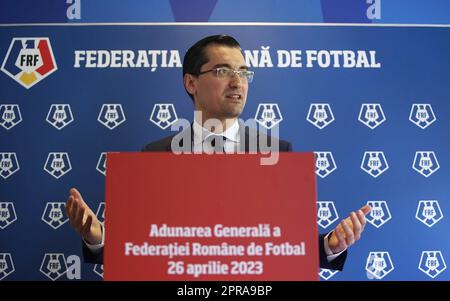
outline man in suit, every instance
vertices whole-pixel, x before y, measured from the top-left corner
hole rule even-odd
[[[237,120],[242,112],[247,99],[248,85],[252,81],[254,73],[248,70],[239,44],[234,38],[224,35],[205,37],[192,46],[186,53],[183,63],[183,76],[184,86],[194,105],[196,111],[192,124],[180,133],[149,144],[144,147],[142,151],[173,151],[204,152],[208,153],[219,152],[227,153],[260,151],[264,149],[275,152],[292,150],[291,143],[265,135],[256,130],[251,130]],[[327,235],[319,235],[320,267],[329,269],[342,270],[347,254],[347,248],[355,243],[360,237],[366,223],[365,216],[371,209],[367,205],[352,213]],[[72,226],[83,238],[83,253],[86,262],[101,263],[103,258],[104,229],[91,209],[87,206],[78,190],[72,187],[66,206],[67,213]]]

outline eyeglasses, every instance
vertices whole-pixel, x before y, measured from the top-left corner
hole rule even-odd
[[[236,73],[240,77],[238,78],[245,80],[249,83],[251,83],[253,79],[254,75],[254,71],[244,70],[234,70],[229,68],[223,67],[219,67],[221,68],[216,68],[197,73],[200,75],[210,72],[215,72],[217,78],[221,79],[224,78],[233,78]]]

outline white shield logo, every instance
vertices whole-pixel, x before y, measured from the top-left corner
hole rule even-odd
[[[435,155],[434,151],[416,151],[415,156],[413,164],[413,169],[420,173],[421,174],[426,177],[428,177],[431,175],[440,168],[439,162],[438,161]]]
[[[379,228],[389,220],[392,218],[391,214],[390,212],[386,201],[368,201],[367,204],[370,205],[372,209],[370,213],[367,215],[366,220],[375,227]]]
[[[14,264],[10,253],[0,253],[0,281],[4,279],[6,277],[11,274],[15,271]]]
[[[283,120],[278,104],[274,103],[260,103],[258,106],[257,111],[255,115],[255,120],[262,126],[268,129],[272,128]]]
[[[22,121],[22,119],[19,107],[17,104],[4,104],[0,105],[0,125],[6,129],[7,130],[9,130]]]
[[[103,104],[98,117],[98,121],[106,127],[111,130],[112,130],[121,124],[126,120],[124,112],[121,104]]]
[[[318,201],[317,204],[317,222],[319,226],[325,229],[326,228],[336,221],[339,217],[333,201]]]
[[[363,159],[361,165],[361,169],[363,170],[375,178],[377,177],[386,171],[389,167],[384,154],[382,151],[365,151]]]
[[[16,154],[17,153],[11,152],[12,153],[3,152],[5,153],[0,153],[0,176],[5,179],[9,177],[20,169]]]
[[[102,152],[100,156],[96,167],[97,171],[98,171],[104,175],[106,175],[106,168],[107,152]]]
[[[409,118],[410,121],[419,127],[423,129],[427,128],[427,127],[437,120],[430,104],[413,104],[411,110]]]
[[[325,269],[321,268],[319,274],[319,276],[325,280],[328,280],[336,274],[339,272],[336,270]]]
[[[173,104],[155,104],[152,111],[150,118],[150,121],[159,127],[164,130],[176,122],[178,119],[175,108]]]
[[[420,221],[429,227],[431,227],[434,225],[443,218],[443,215],[441,209],[437,200],[421,200],[418,205],[416,215],[416,219]]]
[[[41,264],[40,271],[50,279],[53,281],[57,280],[59,278],[67,272],[67,263],[64,254],[58,253],[60,254],[52,253],[46,253]]]
[[[309,111],[307,117],[307,121],[311,123],[315,126],[320,129],[322,129],[334,121],[334,116],[332,112],[331,108],[329,104],[318,103],[314,103],[310,105]]]
[[[56,230],[68,221],[68,216],[67,218],[65,207],[65,203],[63,202],[48,202],[45,207],[44,212],[41,219],[51,227]]]
[[[313,152],[315,153],[316,163],[315,161],[316,166],[315,173],[322,178],[324,178],[327,176],[336,169],[337,169],[333,156],[331,152]]]
[[[370,279],[381,279],[394,270],[394,266],[390,257],[389,252],[370,252],[367,260],[365,268],[367,272],[367,277]]]
[[[371,129],[375,129],[377,127],[386,120],[384,113],[380,104],[362,104],[358,119],[361,122]]]
[[[68,153],[64,152],[50,152],[47,158],[44,168],[44,170],[57,179],[58,179],[67,173],[72,169],[69,158]]]
[[[74,121],[74,120],[71,109],[69,104],[52,104],[50,108],[47,116],[46,121],[54,127],[59,130],[63,129],[63,128],[69,124]]]
[[[423,251],[421,257],[418,268],[423,272],[433,279],[446,269],[446,264],[442,255],[441,251]]]
[[[94,267],[93,271],[98,275],[103,278],[104,272],[103,264],[96,264]]]
[[[105,216],[105,202],[101,202],[98,207],[96,213],[97,218],[100,222],[100,223],[104,224]]]
[[[17,220],[17,216],[15,211],[14,204],[11,202],[0,202],[0,229],[4,229],[10,225]]]

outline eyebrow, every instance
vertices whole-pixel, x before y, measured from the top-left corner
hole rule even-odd
[[[234,69],[231,66],[231,65],[224,63],[226,64],[217,64],[213,66],[213,69],[222,67],[226,67],[232,69]],[[247,66],[243,65],[239,67],[239,70],[244,69],[244,70],[248,70],[249,68]]]

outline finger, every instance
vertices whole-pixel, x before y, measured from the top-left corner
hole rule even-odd
[[[372,209],[370,205],[368,205],[368,204],[364,206],[359,209],[365,214],[363,215],[367,215],[371,210]]]
[[[339,231],[337,226],[335,232],[337,239],[338,237],[339,246],[341,251],[347,248],[347,246],[343,233],[340,231]],[[342,230],[342,227],[341,228]]]
[[[354,242],[354,236],[353,232],[351,228],[345,220],[344,219],[341,223],[342,226],[344,230],[345,234],[345,238],[347,246],[351,246]]]
[[[361,225],[362,229],[361,228],[361,233],[364,229],[366,224],[366,220],[365,215],[362,211],[363,210],[358,210],[357,212],[357,216]]]
[[[79,207],[76,218],[75,219],[75,226],[78,231],[79,232],[81,233],[82,228],[83,224],[83,220],[85,209],[81,207]]]
[[[66,203],[66,212],[69,217],[72,209],[73,203],[73,197],[71,196],[70,195]]]
[[[73,201],[72,209],[69,216],[70,222],[73,227],[75,227],[75,221],[78,209],[78,203],[74,198]]]
[[[90,233],[90,229],[92,224],[92,220],[93,220],[91,215],[88,215],[88,216],[85,223],[82,228],[82,232],[81,232],[83,237],[87,237]]]
[[[337,225],[336,229],[339,233],[341,236],[341,237],[345,238],[345,232],[341,224],[342,222],[342,220],[340,224],[338,224],[338,227]]]
[[[80,200],[81,204],[86,205],[82,196],[81,197],[81,193],[75,188],[71,188],[70,190],[70,194],[76,199]]]
[[[351,212],[351,214],[350,215],[353,226],[354,240],[356,241],[360,239],[361,231],[362,231],[362,227],[360,222],[355,212]]]
[[[71,195],[74,199],[78,201],[78,203],[79,207],[83,207],[84,208],[86,213],[89,214],[93,214],[93,212],[91,209],[84,200],[79,191],[75,188],[71,188],[70,191]]]

